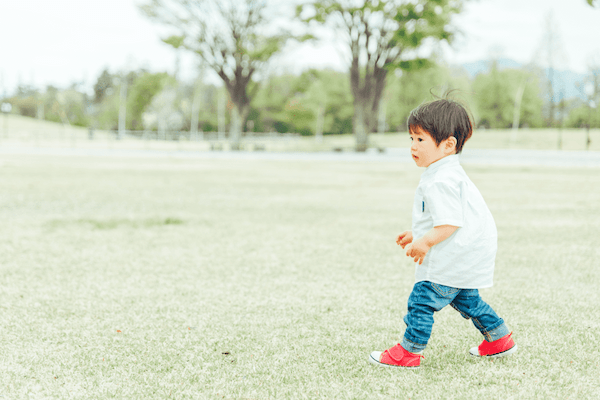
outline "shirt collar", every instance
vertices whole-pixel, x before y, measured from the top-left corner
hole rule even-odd
[[[445,168],[451,166],[460,165],[459,158],[459,154],[454,154],[445,157],[429,165],[425,170],[424,174],[428,175],[433,173],[441,168]]]

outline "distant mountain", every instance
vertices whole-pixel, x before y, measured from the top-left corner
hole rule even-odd
[[[552,81],[553,88],[556,96],[556,102],[563,99],[578,98],[585,100],[585,95],[579,86],[585,79],[587,75],[571,71],[564,71],[554,70]],[[472,78],[481,73],[486,73],[490,71],[491,65],[491,61],[481,61],[462,64],[462,66]],[[501,58],[497,61],[499,70],[511,68],[516,69],[523,67],[522,64],[510,59]],[[550,79],[550,69],[545,68],[545,78]]]

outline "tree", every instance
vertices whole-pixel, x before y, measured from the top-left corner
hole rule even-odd
[[[347,74],[335,71],[312,69],[304,72],[299,76],[290,75],[274,76],[263,82],[252,103],[252,108],[249,119],[253,121],[254,128],[259,131],[294,132],[309,135],[316,133],[318,124],[323,134],[335,134],[350,133],[352,129],[352,98]]]
[[[63,123],[71,124],[79,126],[86,126],[90,123],[86,110],[86,105],[88,102],[86,94],[78,91],[71,87],[70,89],[64,90],[58,93],[56,97],[57,103],[55,103],[58,107],[59,113],[62,114],[62,118],[64,118]]]
[[[314,118],[310,122],[311,130],[314,130],[316,135],[317,128],[321,128],[321,134],[343,134],[352,132],[353,126],[353,100],[349,83],[348,74],[329,70],[307,72],[307,74],[314,77],[307,86],[308,88],[303,99],[308,109],[312,110]]]
[[[234,149],[239,148],[241,129],[250,109],[250,102],[254,93],[250,93],[249,86],[254,74],[263,67],[273,54],[278,51],[290,36],[287,32],[268,35],[264,33],[267,25],[266,12],[266,2],[261,0],[149,0],[149,2],[141,6],[142,11],[150,18],[175,28],[181,40],[183,47],[198,54],[205,64],[215,71],[225,85],[233,106],[231,112],[230,137]],[[179,44],[174,36],[164,42]]]
[[[477,112],[479,125],[494,129],[503,129],[512,127],[514,119],[515,102],[520,100],[519,113],[520,125],[535,127],[542,126],[542,117],[541,113],[542,103],[539,93],[539,80],[534,72],[526,70],[506,69],[501,71],[497,67],[496,62],[492,62],[490,73],[480,74],[475,78],[472,88],[476,95],[474,104],[474,108]],[[522,83],[524,86],[519,100],[516,95]]]
[[[145,129],[157,129],[159,137],[166,138],[167,131],[175,131],[181,129],[184,119],[176,104],[177,96],[177,90],[172,86],[168,86],[154,97],[142,116]]]
[[[333,27],[343,34],[349,50],[350,79],[354,105],[354,115],[353,128],[356,139],[356,150],[365,151],[368,145],[368,133],[375,131],[381,100],[388,72],[393,69],[414,70],[430,65],[428,60],[416,57],[416,52],[427,40],[450,40],[452,36],[450,25],[450,17],[462,9],[462,0],[418,0],[409,2],[401,0],[315,0],[297,7],[297,15],[306,23],[315,22]]]
[[[161,92],[166,85],[174,85],[175,79],[171,77],[166,73],[158,73],[142,72],[132,83],[128,91],[127,102],[128,128],[134,130],[140,130],[144,128],[143,123],[142,116],[146,109],[151,103],[155,95]]]
[[[106,96],[111,94],[114,86],[113,83],[113,77],[106,68],[98,78],[96,83],[94,86],[94,102],[99,104],[103,101]]]
[[[565,124],[566,127],[577,128],[587,128],[589,123],[590,128],[600,128],[600,109],[590,108],[589,104],[578,99],[570,101],[576,102],[575,107],[570,110],[566,119]]]
[[[174,73],[174,77],[177,81],[179,75],[180,65],[180,52],[182,47],[184,43],[184,36],[171,36],[165,39],[161,40],[172,47],[176,50],[176,57]]]
[[[391,130],[396,131],[407,131],[406,123],[410,112],[419,104],[430,99],[432,94],[441,95],[448,90],[455,89],[459,90],[460,97],[470,98],[471,88],[470,79],[466,71],[459,69],[452,69],[440,63],[435,63],[430,68],[420,69],[413,71],[405,71],[392,75],[386,90],[389,100],[386,112],[387,116],[387,121]],[[472,101],[467,102],[472,105]]]
[[[546,123],[547,127],[553,127],[556,125],[557,115],[556,103],[560,100],[554,88],[561,86],[557,81],[558,75],[554,74],[558,68],[564,67],[564,60],[567,58],[564,51],[564,47],[560,32],[554,15],[551,10],[546,16],[544,22],[543,35],[536,53],[534,57],[535,62],[540,66],[545,68],[547,78],[546,83],[546,92],[545,94],[547,101],[545,105]]]

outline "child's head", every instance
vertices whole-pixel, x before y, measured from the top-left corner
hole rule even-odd
[[[416,132],[419,128],[430,135],[438,147],[443,142],[450,138],[455,138],[450,142],[455,142],[455,154],[461,153],[464,143],[472,136],[472,123],[468,112],[465,107],[456,101],[445,98],[422,104],[411,112],[408,119],[409,133]]]

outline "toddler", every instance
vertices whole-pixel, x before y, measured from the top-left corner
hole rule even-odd
[[[481,194],[465,173],[459,162],[459,156],[464,144],[472,136],[472,124],[467,110],[457,102],[447,99],[441,99],[420,105],[410,113],[408,123],[411,140],[411,155],[417,166],[426,168],[422,175],[415,195],[412,214],[412,230],[401,233],[396,241],[416,263],[415,284],[408,300],[408,312],[404,319],[406,328],[402,342],[383,352],[375,351],[370,354],[369,360],[376,365],[390,367],[419,367],[422,356],[431,334],[434,313],[449,304],[466,319],[471,319],[476,328],[483,334],[484,340],[479,346],[470,349],[470,355],[484,357],[500,357],[516,352],[517,347],[506,324],[480,296],[478,289],[492,287],[497,243],[497,232],[494,220]]]

